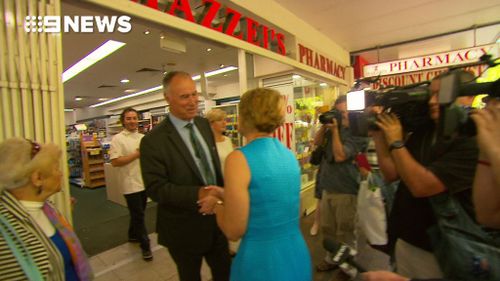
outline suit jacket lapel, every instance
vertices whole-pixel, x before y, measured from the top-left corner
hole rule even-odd
[[[171,140],[175,147],[181,154],[185,160],[189,165],[195,175],[199,178],[201,182],[204,182],[203,178],[189,150],[189,149],[184,142],[182,138],[175,127],[171,122],[169,118],[168,116],[166,121],[168,136],[170,140]]]

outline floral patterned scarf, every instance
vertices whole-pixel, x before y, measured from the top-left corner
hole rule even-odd
[[[45,203],[43,207],[43,211],[59,233],[62,237],[69,250],[76,272],[79,278],[79,280],[84,281],[91,280],[93,277],[92,270],[88,261],[85,253],[82,247],[78,238],[73,230],[72,226],[68,223],[64,217],[52,206],[48,203]]]

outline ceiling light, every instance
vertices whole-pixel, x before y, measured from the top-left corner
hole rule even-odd
[[[157,91],[161,89],[162,89],[162,85],[161,85],[148,89],[135,93],[119,97],[115,98],[99,103],[89,106],[93,108],[97,107],[112,103],[122,100],[127,99],[138,96],[146,94]]]
[[[109,100],[109,98],[100,98],[97,100],[102,101]]]
[[[75,110],[73,109],[69,109],[65,108],[64,111],[65,112],[72,112]]]
[[[109,55],[125,45],[125,43],[117,41],[112,40],[108,40],[103,44],[95,50],[86,56],[78,62],[65,71],[62,76],[63,83],[67,81],[86,69]]]
[[[219,67],[219,68],[223,68],[225,65],[224,64],[220,64]]]
[[[225,77],[226,77],[229,75],[227,74],[222,75]]]
[[[302,77],[299,75],[294,74],[293,76],[292,74],[292,78],[295,79],[299,79]]]
[[[229,66],[227,67],[215,70],[208,72],[205,73],[205,77],[209,77],[220,74],[232,71],[238,69],[237,67],[233,66]],[[191,78],[194,80],[198,80],[202,77],[200,75],[196,75]]]
[[[321,83],[319,84],[321,87],[325,87],[329,85],[326,83]]]
[[[209,52],[213,50],[211,48],[207,48],[206,51]]]
[[[150,34],[150,30],[145,30],[144,33],[145,35],[149,35]]]
[[[115,98],[99,103],[89,106],[93,108],[97,107],[116,102],[122,100],[146,94],[157,91],[162,89],[162,85],[160,85],[155,87],[131,94]],[[224,73],[238,69],[237,67],[233,66],[228,66],[228,67],[208,72],[205,73],[205,77],[208,77]],[[191,78],[195,81],[200,79],[202,75],[196,75]]]
[[[128,83],[131,81],[128,79],[123,79],[119,82],[124,83]]]
[[[228,72],[235,70],[239,69],[238,68],[234,66],[229,66],[224,68],[223,68],[208,72],[205,73],[205,76],[208,77]]]
[[[75,97],[74,101],[75,100],[76,101],[80,101],[84,99],[81,97]]]
[[[165,71],[164,70],[163,75],[165,75],[169,72]]]
[[[163,34],[161,34],[160,37],[160,39],[165,39],[165,35]]]

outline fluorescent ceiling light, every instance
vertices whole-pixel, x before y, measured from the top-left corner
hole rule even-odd
[[[302,77],[299,75],[294,74],[293,76],[292,74],[292,78],[295,79],[299,79]]]
[[[86,69],[109,55],[125,45],[126,43],[121,42],[112,40],[108,40],[103,44],[95,50],[86,56],[78,62],[72,66],[63,73],[63,83],[69,80],[78,74]]]
[[[128,95],[123,96],[112,99],[99,103],[89,106],[93,108],[108,104],[116,102],[122,100],[138,96],[153,92],[162,89],[162,87],[164,86],[161,85],[148,89],[135,93]]]
[[[205,77],[209,77],[224,73],[229,72],[235,70],[239,69],[238,68],[234,66],[229,66],[224,68],[218,69],[208,72],[205,73]],[[200,79],[201,77],[201,75],[196,75],[191,78],[195,81]]]
[[[326,87],[327,85],[327,83],[320,83],[319,85],[322,87]]]
[[[75,110],[73,109],[66,109],[65,107],[64,112],[72,112]]]
[[[81,97],[75,97],[75,101],[80,101],[84,99]]]
[[[148,89],[135,93],[108,100],[103,102],[89,106],[93,108],[97,107],[116,102],[122,100],[146,94],[157,91],[161,89],[162,89],[162,85],[161,85]],[[220,74],[224,73],[238,69],[237,67],[233,66],[228,66],[228,67],[208,72],[205,73],[205,77],[209,77]],[[196,76],[192,76],[193,81],[199,80],[201,77],[201,75],[194,75]]]
[[[131,81],[128,79],[123,79],[119,82],[124,83],[128,83]]]

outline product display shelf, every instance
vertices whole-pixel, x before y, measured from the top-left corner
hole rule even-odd
[[[104,153],[100,143],[97,139],[97,137],[94,133],[94,135],[81,135],[81,145],[82,165],[84,184],[85,187],[90,188],[94,188],[105,185],[104,163],[105,161],[104,157]]]
[[[301,183],[303,187],[309,185],[315,181],[315,179],[318,167],[309,163],[312,151],[314,150],[313,141],[314,135],[317,127],[314,123],[315,119],[315,107],[321,102],[321,98],[312,94],[313,91],[307,91],[303,88],[296,88],[294,92],[295,106],[295,120],[294,124],[296,145],[295,149],[301,170]]]
[[[76,137],[68,136],[67,139],[67,155],[68,159],[69,177],[73,179],[74,178],[80,178],[82,175],[82,165],[80,149],[80,139],[77,135]]]

